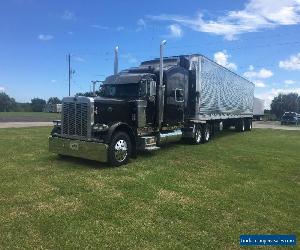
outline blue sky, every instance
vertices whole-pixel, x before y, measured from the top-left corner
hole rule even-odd
[[[4,91],[19,101],[29,101],[34,97],[48,98],[52,96],[64,97],[68,95],[67,68],[66,54],[72,53],[72,67],[75,71],[72,82],[71,94],[90,90],[90,80],[102,79],[113,72],[113,49],[117,44],[120,49],[120,69],[137,65],[141,61],[159,56],[159,40],[168,39],[165,51],[166,56],[190,53],[201,53],[256,83],[256,96],[266,99],[267,105],[274,96],[280,92],[300,92],[300,0],[253,0],[243,1],[239,0],[207,1],[176,1],[67,1],[9,0],[0,2],[0,91]]]

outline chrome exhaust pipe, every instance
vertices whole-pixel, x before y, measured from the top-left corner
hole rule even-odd
[[[163,84],[163,50],[165,43],[166,45],[166,40],[162,40],[164,41],[161,41],[160,46],[160,65],[159,69],[160,77],[160,86],[164,85]]]
[[[157,87],[157,92],[156,96],[157,100],[156,111],[156,121],[157,129],[160,130],[162,122],[163,122],[164,101],[164,93],[165,87],[163,84],[163,50],[165,43],[166,45],[166,40],[162,40],[160,44],[160,54],[159,73],[159,84]]]
[[[118,46],[116,46],[114,51],[115,51],[114,66],[114,75],[117,75],[118,73],[118,48],[119,50]]]

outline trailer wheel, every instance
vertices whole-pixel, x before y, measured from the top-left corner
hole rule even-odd
[[[117,132],[113,137],[108,149],[108,155],[109,163],[113,166],[118,166],[126,164],[129,160],[131,153],[132,148],[130,139],[128,135],[126,133],[122,132]]]
[[[194,144],[199,144],[201,143],[203,139],[201,126],[199,124],[197,127],[196,125],[194,137],[192,139],[191,137],[191,142]]]
[[[252,119],[246,119],[245,122],[245,130],[247,131],[251,131],[252,129]]]
[[[205,143],[209,141],[210,139],[211,134],[210,133],[210,126],[209,124],[205,124],[202,128],[202,136],[203,138],[202,142]]]
[[[238,119],[235,124],[235,127],[236,131],[240,132],[244,132],[245,130],[245,124],[244,119]]]

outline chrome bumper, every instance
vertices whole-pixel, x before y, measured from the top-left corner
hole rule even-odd
[[[107,162],[107,157],[108,145],[103,143],[90,142],[86,141],[74,140],[64,138],[56,137],[51,137],[50,135],[49,140],[49,151],[58,154],[76,157],[103,162]]]

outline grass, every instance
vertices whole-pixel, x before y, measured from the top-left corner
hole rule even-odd
[[[168,249],[239,249],[239,234],[295,234],[299,237],[299,213],[300,133],[296,131],[280,131],[259,129],[246,133],[224,132],[206,145],[199,146],[176,144],[155,152],[141,154],[127,165],[119,168],[113,168],[94,162],[57,156],[49,153],[47,149],[47,137],[51,128],[24,128],[20,129],[0,129],[0,248],[40,248],[55,249],[68,248],[151,249],[155,248]]]
[[[30,121],[51,121],[56,119],[60,119],[60,114],[56,113],[38,112],[0,112],[0,122],[12,122],[17,122],[21,121],[19,122],[25,121],[23,122]]]

